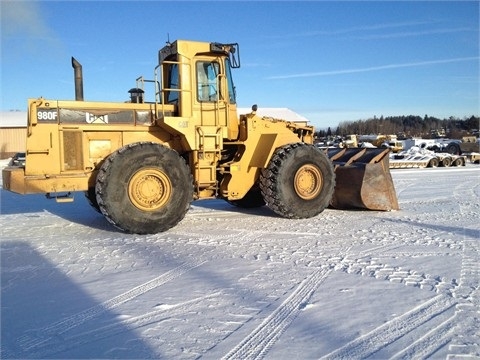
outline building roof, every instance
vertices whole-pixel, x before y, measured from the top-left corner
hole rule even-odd
[[[0,128],[1,128],[27,127],[27,112],[23,111],[10,111],[8,112],[0,112]]]

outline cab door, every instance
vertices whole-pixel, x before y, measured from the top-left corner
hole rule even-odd
[[[218,128],[222,132],[223,138],[234,139],[238,136],[238,122],[236,110],[236,104],[233,83],[230,72],[228,61],[223,58],[206,58],[198,57],[195,62],[195,84],[194,115],[198,120],[197,124],[201,126],[210,126]],[[234,133],[237,128],[237,134]]]

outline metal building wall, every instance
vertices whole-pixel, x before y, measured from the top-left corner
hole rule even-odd
[[[0,128],[0,159],[5,159],[10,157],[18,152],[25,152],[26,148],[26,127],[6,127],[4,128]]]

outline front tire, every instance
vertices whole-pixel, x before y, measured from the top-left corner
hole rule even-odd
[[[273,155],[268,167],[262,170],[260,177],[260,186],[263,197],[268,206],[276,213],[284,217],[293,219],[308,218],[315,216],[322,212],[329,204],[333,194],[335,182],[335,177],[332,163],[322,151],[312,145],[301,143],[295,143],[278,148]]]
[[[101,167],[97,176],[96,189],[96,198],[102,214],[114,225],[120,229],[129,233],[146,234],[156,233],[168,230],[177,224],[185,215],[193,198],[193,182],[191,173],[185,162],[176,151],[155,143],[147,142],[140,142],[124,146],[109,156]]]
[[[96,195],[95,187],[89,187],[89,189],[84,193],[86,198],[88,202],[97,212],[101,213],[97,200]]]

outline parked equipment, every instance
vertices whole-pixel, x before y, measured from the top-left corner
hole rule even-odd
[[[28,103],[27,149],[25,166],[6,167],[3,172],[3,188],[20,194],[43,193],[60,201],[72,201],[71,192],[83,191],[91,204],[117,227],[127,232],[143,234],[164,231],[176,225],[184,216],[193,199],[221,198],[239,207],[253,207],[267,205],[276,213],[286,218],[309,218],[320,213],[332,202],[332,206],[388,210],[399,209],[388,166],[388,156],[357,155],[344,163],[338,159],[329,160],[325,153],[313,145],[314,128],[306,123],[297,123],[257,116],[255,105],[250,113],[237,116],[236,97],[231,70],[240,67],[239,44],[206,43],[179,40],[168,44],[159,51],[159,64],[155,69],[154,81],[139,77],[135,88],[130,89],[130,102],[100,102],[84,101],[82,68],[79,62],[72,58],[72,65],[75,70],[75,101],[30,99]],[[381,206],[373,205],[371,200],[387,189],[389,197]],[[145,83],[155,86],[154,101],[146,101]]]
[[[451,141],[446,147],[447,152],[451,154],[460,155],[464,153],[480,153],[480,140],[474,136],[467,136],[463,137],[461,141]]]
[[[437,153],[424,148],[412,147],[409,150],[392,155],[389,163],[391,168],[416,168],[437,167],[441,166],[445,167],[456,166],[465,166],[466,158],[463,156],[454,155],[446,153]]]
[[[462,155],[469,159],[473,163],[480,163],[480,138],[476,138],[475,136],[467,136],[463,137],[461,141],[453,141],[449,143],[446,147],[446,151],[451,154],[456,155]]]

